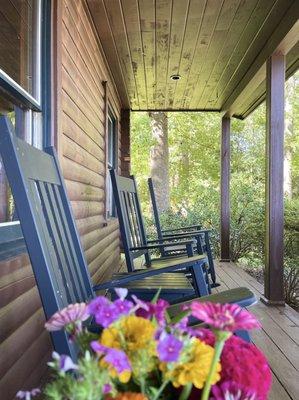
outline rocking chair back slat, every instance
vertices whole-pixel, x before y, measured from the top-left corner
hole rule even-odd
[[[151,200],[153,214],[155,222],[158,239],[163,239],[162,229],[161,227],[159,215],[158,208],[155,195],[152,178],[148,178],[148,183]]]
[[[57,311],[65,307],[70,303],[86,301],[94,296],[87,267],[76,228],[63,180],[54,149],[49,148],[44,152],[31,146],[15,136],[13,132],[13,128],[7,118],[0,116],[0,152],[9,182],[11,186],[32,266],[47,319]],[[59,352],[76,356],[76,349],[69,342],[65,333],[61,331],[53,333],[52,337],[54,346]]]
[[[114,170],[110,170],[111,179],[114,197],[118,214],[124,249],[125,251],[127,266],[129,272],[134,271],[134,259],[144,255],[148,263],[149,259],[148,250],[140,250],[132,251],[131,249],[134,247],[146,246],[147,244],[145,229],[139,205],[139,201],[135,181],[124,177],[118,176]]]

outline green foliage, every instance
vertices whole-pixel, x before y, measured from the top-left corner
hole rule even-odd
[[[221,116],[214,113],[174,113],[168,113],[169,133],[169,160],[171,209],[162,216],[162,227],[178,227],[182,225],[200,224],[205,227],[212,228],[212,241],[215,255],[219,256],[220,184],[220,146]],[[264,253],[265,218],[265,139],[266,129],[265,103],[244,121],[233,119],[231,130],[231,256],[233,261],[244,260],[250,265],[263,265]],[[298,263],[299,247],[299,104],[299,71],[286,84],[286,119],[285,148],[290,156],[289,172],[291,179],[291,192],[285,197],[285,260],[293,260],[293,264]],[[150,174],[149,167],[150,151],[152,144],[149,116],[145,113],[132,113],[132,173],[136,176],[141,196],[141,201],[151,235],[155,235],[146,180]]]
[[[286,303],[294,307],[295,308],[299,309],[299,257],[297,256],[293,258],[289,258],[285,260],[285,274],[284,285],[285,297]]]
[[[78,363],[78,376],[84,377],[84,379],[74,379],[74,376],[70,373],[62,372],[52,363],[50,363],[54,371],[54,380],[46,386],[44,390],[45,398],[51,400],[63,400],[67,399],[78,400],[99,400],[104,399],[104,396],[99,389],[103,387],[105,383],[110,381],[107,370],[101,369],[98,366],[98,360],[90,355],[90,353],[86,352],[85,357],[80,359]]]

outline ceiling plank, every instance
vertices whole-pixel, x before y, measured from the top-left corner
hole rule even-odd
[[[171,33],[169,49],[168,61],[166,77],[166,88],[165,103],[165,107],[168,108],[173,106],[174,98],[174,94],[176,85],[176,81],[170,79],[170,76],[178,74],[183,45],[186,29],[186,27],[189,11],[190,0],[183,1],[179,0],[173,0],[173,9],[171,25]]]
[[[140,25],[139,10],[136,0],[120,0],[121,10],[123,16],[127,41],[130,53],[130,59],[132,66],[136,84],[138,91],[139,107],[143,108],[147,107],[147,90],[145,72],[144,58],[143,53],[143,47],[141,37]]]
[[[168,59],[169,51],[170,31],[173,7],[173,0],[160,0],[156,2],[156,69],[156,79],[155,102],[156,106],[161,108],[165,107],[166,80]]]
[[[287,2],[289,5],[290,1],[283,0],[283,5],[281,2],[280,7],[277,11],[279,12],[281,17],[280,22],[270,26],[275,26],[275,28],[271,35],[268,35],[268,39],[265,44],[259,52],[254,54],[258,54],[253,61],[248,69],[244,73],[242,78],[237,85],[235,83],[233,89],[234,90],[230,90],[230,95],[226,99],[222,105],[222,110],[227,111],[237,98],[263,64],[268,57],[273,53],[282,39],[286,36],[288,32],[296,22],[298,18],[299,14],[299,1],[295,0],[290,4],[288,9],[282,17],[282,13],[283,7]]]
[[[183,93],[188,79],[188,74],[192,61],[194,57],[195,49],[195,44],[197,41],[200,31],[207,0],[190,0],[189,11],[187,18],[187,24],[184,37],[183,44],[180,56],[178,72],[181,76],[181,80],[176,82],[174,89],[173,99],[171,107],[176,108],[182,108]]]
[[[227,39],[228,34],[233,22],[241,0],[225,0],[222,7],[211,41],[200,70],[198,73],[199,75],[197,83],[194,87],[189,96],[193,100],[189,101],[186,101],[186,106],[196,107],[201,106],[201,99],[203,94],[207,88],[207,84],[208,82],[214,67],[217,62],[217,59]]]
[[[184,80],[184,84],[178,85],[175,94],[175,101],[174,103],[175,107],[184,107],[186,103],[190,101],[193,91],[199,76],[199,72],[204,64],[205,55],[207,51],[221,11],[224,0],[210,0],[205,3],[203,15],[200,15],[198,22],[199,26],[196,39],[194,42],[194,36],[195,32],[190,32],[191,36],[189,39],[191,46],[187,43],[188,38],[185,39],[186,45],[186,49],[183,50],[183,55],[182,64],[180,68],[180,72]],[[199,7],[198,14],[200,11]]]
[[[155,74],[155,60],[156,58],[155,49],[155,1],[153,0],[149,1],[147,0],[138,0],[139,13],[140,19],[140,26],[144,60],[145,72],[145,78],[147,89],[147,108],[149,109],[154,107],[154,94],[156,77]]]
[[[129,93],[131,106],[135,108],[139,107],[139,103],[138,92],[134,73],[132,63],[130,51],[123,17],[121,7],[119,0],[102,0],[107,14],[108,20],[110,27],[114,40],[120,62],[120,67],[125,78]]]
[[[114,79],[122,101],[124,108],[130,108],[130,102],[127,84],[127,77],[125,77],[121,68],[120,67],[120,60],[118,55],[116,46],[109,22],[107,13],[102,0],[87,0],[88,7],[92,16],[96,30],[97,30],[100,42],[107,59]]]
[[[247,15],[249,19],[245,23],[245,27],[236,44],[232,51],[231,56],[225,66],[218,82],[211,96],[215,98],[213,105],[220,108],[224,100],[224,92],[228,84],[236,74],[244,62],[244,57],[251,47],[253,51],[257,51],[262,44],[258,41],[255,40],[263,29],[266,19],[276,3],[281,0],[268,1],[260,0],[259,1],[253,12]],[[263,30],[264,35],[269,34],[268,29]],[[214,95],[216,91],[217,96]]]
[[[217,86],[226,67],[232,60],[234,50],[244,31],[247,23],[259,0],[245,0],[240,4],[223,46],[216,61],[205,89],[201,97],[200,103],[203,108],[210,108],[217,101],[218,93]]]

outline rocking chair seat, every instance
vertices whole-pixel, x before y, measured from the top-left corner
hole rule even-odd
[[[194,297],[194,289],[192,285],[188,279],[182,274],[170,273],[165,273],[160,275],[151,276],[138,281],[128,282],[125,286],[128,290],[130,295],[135,295],[140,298],[146,301],[151,301],[157,292],[158,289],[160,289],[160,293],[159,297],[162,298],[170,303],[180,301],[185,298],[189,298]],[[125,274],[120,273],[113,275],[113,279],[120,277]],[[111,293],[112,299],[116,298],[115,297],[114,289]]]
[[[152,258],[150,267],[153,268],[160,268],[173,265],[186,263],[191,262],[195,263],[194,262],[203,260],[207,259],[205,255],[195,255],[191,257],[178,255],[178,256],[155,259],[153,259]]]

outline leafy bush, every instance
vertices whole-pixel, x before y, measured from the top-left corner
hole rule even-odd
[[[299,308],[299,257],[292,259],[287,259],[285,263],[284,285],[285,299],[286,303],[297,309]]]

